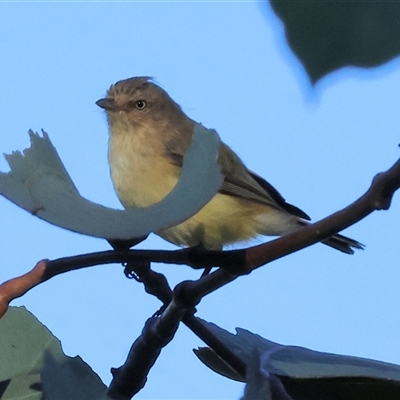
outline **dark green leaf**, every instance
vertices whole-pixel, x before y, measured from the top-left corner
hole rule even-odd
[[[307,1],[301,0],[295,1],[271,0],[272,7],[284,23],[287,39],[291,48],[303,64],[310,78],[313,83],[332,71],[348,66],[371,67],[380,65],[400,55],[400,0],[386,1]]]

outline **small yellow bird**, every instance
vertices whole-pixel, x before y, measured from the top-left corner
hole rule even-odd
[[[108,158],[113,185],[120,200],[125,208],[146,207],[160,201],[173,189],[179,179],[183,157],[191,142],[195,122],[185,115],[180,106],[160,87],[148,77],[136,77],[120,81],[110,87],[105,98],[98,100],[96,104],[106,110],[110,133]],[[292,232],[307,224],[308,215],[298,208],[288,203],[272,185],[246,167],[240,159],[224,142],[220,143],[218,160],[225,178],[220,191],[196,214],[181,224],[161,230],[156,234],[179,246],[193,246],[201,244],[207,249],[220,250],[225,245],[247,241],[260,235],[278,236]],[[322,242],[347,254],[353,254],[353,248],[362,249],[362,245],[356,241],[341,235],[335,235]]]

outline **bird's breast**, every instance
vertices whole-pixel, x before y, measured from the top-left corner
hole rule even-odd
[[[108,159],[109,157],[110,172],[114,187],[121,202],[125,208],[136,207],[147,207],[161,200],[171,191],[178,181],[179,175],[179,168],[171,164],[168,159],[163,156],[162,150],[152,147],[145,138],[138,135],[116,135],[110,137]]]

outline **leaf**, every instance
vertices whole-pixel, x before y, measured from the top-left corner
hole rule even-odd
[[[292,50],[301,61],[313,83],[329,73],[347,66],[374,67],[387,62],[400,54],[400,0],[386,1],[300,1],[271,0],[272,7],[276,13],[283,21],[288,42]]]
[[[43,399],[43,393],[46,400],[78,400],[107,399],[105,393],[106,387],[88,365],[79,357],[70,358],[62,352],[60,341],[52,335],[50,331],[23,307],[11,307],[0,321],[0,396],[2,400],[13,399]]]
[[[192,143],[185,156],[180,179],[172,191],[158,203],[146,208],[126,210],[114,210],[89,201],[80,195],[60,159],[47,134],[43,131],[43,137],[30,131],[31,146],[22,153],[18,152],[5,156],[12,170],[8,173],[0,173],[0,194],[31,213],[55,225],[83,234],[110,239],[130,239],[145,236],[152,232],[183,222],[202,208],[217,192],[223,180],[217,161],[219,138],[215,131],[207,129],[198,124],[195,128]]]
[[[247,385],[253,385],[245,390],[250,394],[245,395],[244,399],[285,399],[330,400],[345,399],[368,400],[372,399],[389,400],[400,400],[400,366],[373,360],[356,357],[319,352],[296,346],[286,346],[270,341],[243,329],[236,328],[238,334],[234,335],[220,328],[214,324],[203,321],[201,322],[227,347],[247,365],[247,374],[246,379]],[[196,353],[200,360],[215,371],[227,377],[231,377],[227,370],[226,362],[217,356],[213,358],[208,354],[210,350],[198,349]],[[264,398],[266,389],[268,396]],[[258,393],[257,398],[254,393]]]

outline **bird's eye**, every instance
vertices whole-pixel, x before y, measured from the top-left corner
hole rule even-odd
[[[135,103],[135,105],[136,109],[141,110],[143,110],[147,105],[146,101],[142,100],[137,100]]]

